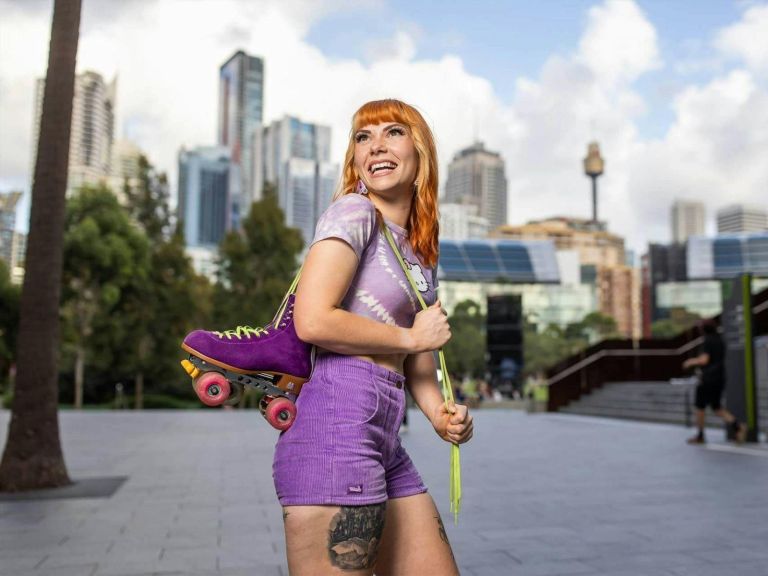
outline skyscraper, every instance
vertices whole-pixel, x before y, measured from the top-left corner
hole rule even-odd
[[[765,207],[750,205],[738,204],[734,204],[718,210],[717,215],[717,228],[719,233],[759,232],[768,229],[768,212]]]
[[[253,140],[254,160],[253,173],[258,192],[254,199],[260,199],[264,185],[268,182],[277,187],[279,205],[285,214],[287,225],[300,229],[306,246],[312,239],[317,219],[330,203],[339,175],[338,166],[330,162],[330,146],[331,132],[330,127],[303,122],[296,117],[286,116],[255,132]]]
[[[703,203],[698,201],[678,200],[674,201],[671,210],[671,221],[672,239],[673,243],[680,244],[685,243],[690,236],[696,236],[705,234],[705,208]]]
[[[22,196],[22,192],[18,191],[14,191],[4,194],[0,194],[0,259],[4,260],[10,269],[14,260],[13,255],[14,238],[17,205]]]
[[[185,243],[188,247],[207,247],[216,248],[228,227],[228,218],[231,213],[230,206],[231,201],[229,191],[231,164],[229,150],[223,147],[199,147],[192,150],[181,150],[179,154],[179,173],[178,218],[183,224]]]
[[[488,235],[489,229],[488,219],[477,215],[477,206],[441,202],[439,206],[440,226],[440,238],[445,239],[462,240],[476,238],[484,238]]]
[[[448,167],[448,176],[446,184],[446,202],[477,206],[479,216],[486,218],[492,228],[505,224],[507,208],[507,181],[505,175],[504,162],[500,154],[486,150],[482,142],[478,142],[473,145],[458,152]]]
[[[261,191],[254,187],[252,139],[253,133],[262,122],[263,108],[264,64],[261,58],[251,56],[240,50],[220,67],[219,84],[219,105],[218,144],[229,149],[232,166],[230,188],[232,215],[228,221],[232,227],[238,227],[240,218],[246,215],[251,204]]]
[[[106,181],[110,175],[112,149],[114,138],[114,130],[116,95],[116,78],[107,85],[101,75],[92,71],[87,71],[76,76],[71,129],[69,159],[67,195],[84,184],[97,184]],[[32,172],[35,167],[45,80],[38,78],[36,87],[32,158]]]

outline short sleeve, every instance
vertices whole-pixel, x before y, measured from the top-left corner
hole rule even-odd
[[[438,269],[436,265],[432,270],[432,273],[433,289],[436,292],[439,286],[438,275]]]
[[[339,238],[351,246],[359,261],[369,243],[376,225],[376,214],[375,207],[371,201],[359,194],[347,194],[332,203],[329,207],[321,216],[318,221],[312,245],[322,240],[330,238]]]

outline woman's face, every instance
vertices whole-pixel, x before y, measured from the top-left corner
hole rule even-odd
[[[394,122],[385,122],[380,124],[364,126],[355,132],[354,165],[367,189],[374,192],[381,192],[395,190],[412,193],[419,162],[418,155],[409,131],[405,125]]]

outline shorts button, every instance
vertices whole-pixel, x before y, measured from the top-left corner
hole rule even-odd
[[[397,383],[395,384],[398,389],[402,388],[402,382],[398,381],[399,382],[395,382]]]

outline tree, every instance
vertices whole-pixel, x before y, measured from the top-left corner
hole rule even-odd
[[[146,292],[149,273],[149,244],[145,236],[132,223],[112,192],[104,187],[93,188],[85,186],[71,198],[67,206],[66,229],[64,244],[64,293],[63,314],[74,338],[75,368],[75,384],[74,407],[82,408],[84,375],[87,350],[114,342],[114,335],[124,332],[125,318],[115,313],[119,303],[125,300],[127,294]],[[104,330],[94,331],[99,314],[106,320]],[[99,338],[92,338],[95,333]],[[126,349],[124,344],[119,348]]]
[[[658,320],[652,323],[651,328],[653,338],[671,338],[688,329],[694,326],[701,321],[701,317],[698,313],[691,312],[683,308],[675,308],[669,310],[669,318]]]
[[[135,408],[142,409],[145,386],[174,388],[173,383],[180,382],[179,360],[183,357],[179,344],[185,335],[194,328],[206,325],[211,313],[212,289],[206,278],[196,274],[186,253],[180,224],[171,234],[171,212],[168,204],[169,194],[166,175],[158,172],[143,155],[139,161],[138,186],[125,188],[128,211],[150,241],[150,271],[147,282],[125,300],[126,327],[130,335],[125,345],[134,352],[127,356],[129,369],[135,373]]]
[[[545,370],[587,345],[587,339],[578,335],[568,338],[565,330],[554,324],[548,325],[543,331],[539,332],[534,324],[526,323],[524,330],[524,348],[525,368],[527,373],[534,374]]]
[[[576,339],[585,338],[591,343],[610,338],[620,338],[616,322],[611,316],[598,312],[591,312],[584,317],[581,321],[568,325],[565,332],[566,337],[570,339]]]
[[[481,314],[479,305],[471,300],[464,300],[456,305],[450,318],[452,336],[445,348],[446,365],[450,373],[478,377],[482,377],[485,371],[485,351],[486,347],[485,334],[485,328],[486,316]]]
[[[17,376],[6,445],[0,465],[0,491],[19,491],[66,485],[70,483],[61,448],[58,420],[58,387],[59,305],[61,286],[65,201],[77,48],[82,0],[55,0],[36,164],[34,174],[25,276],[21,297],[18,342]]]
[[[284,216],[272,187],[267,187],[261,201],[253,203],[247,216],[242,222],[242,231],[229,232],[222,241],[219,248],[219,281],[215,287],[214,307],[216,324],[220,329],[246,324],[254,326],[264,325],[272,319],[296,271],[297,257],[304,245],[299,230],[285,226]]]
[[[19,301],[20,292],[19,288],[10,282],[10,276],[8,268],[4,261],[0,259],[0,390],[6,377],[10,380],[9,371],[13,363],[15,356],[18,325]]]

